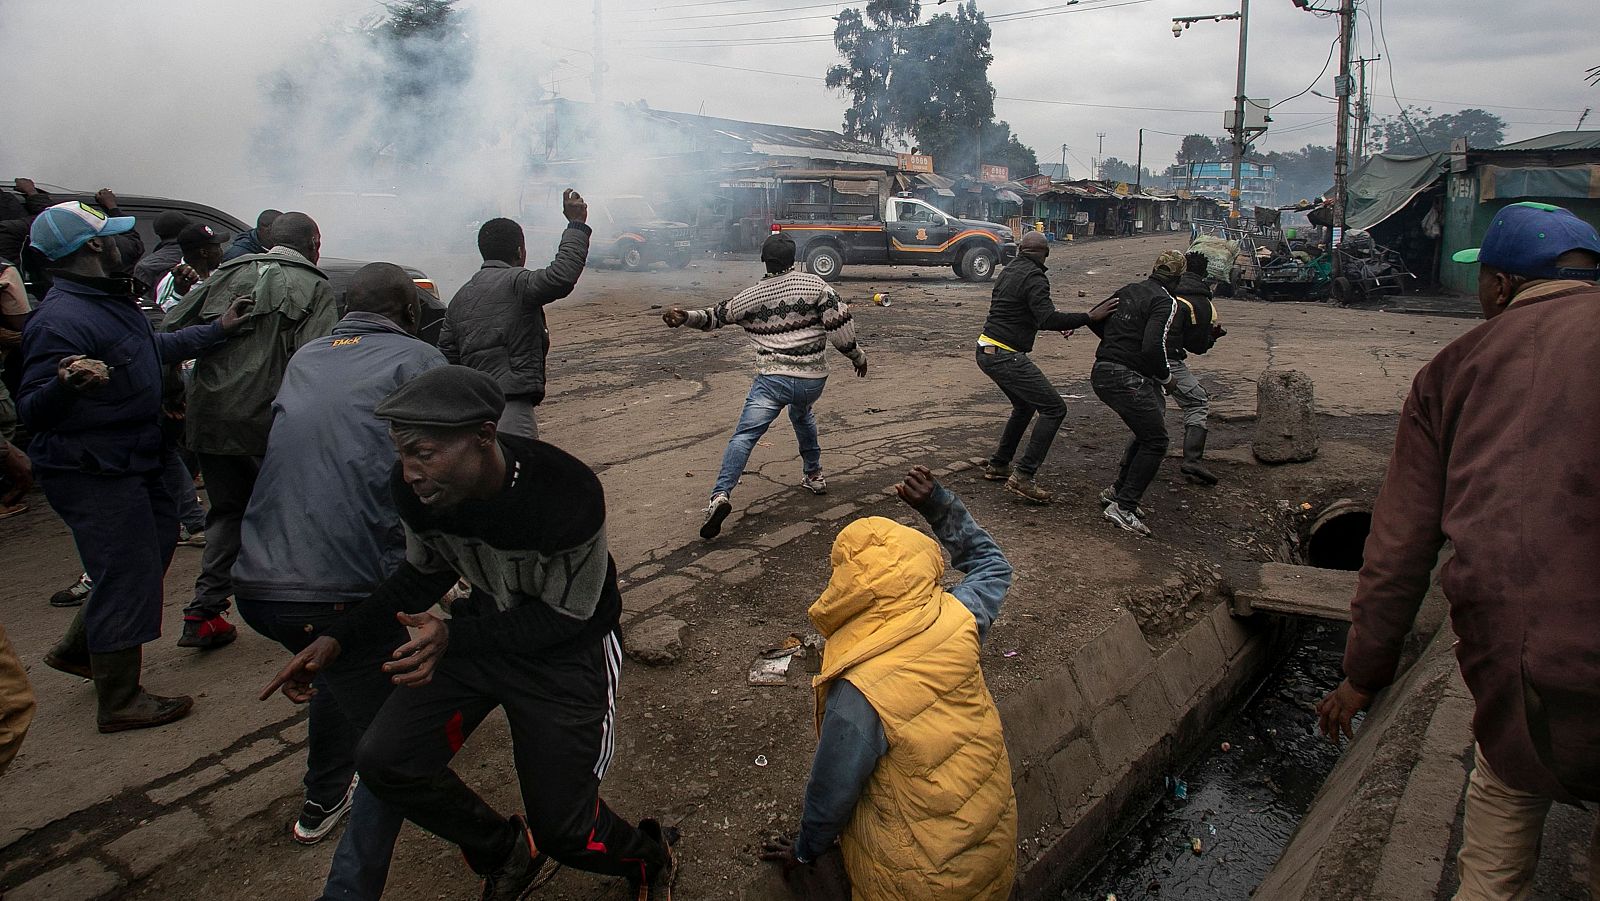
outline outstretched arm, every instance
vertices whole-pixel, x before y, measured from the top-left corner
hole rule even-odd
[[[950,591],[973,615],[977,623],[980,641],[986,637],[987,629],[997,617],[1012,581],[1013,569],[994,539],[976,523],[958,497],[935,481],[927,468],[918,465],[897,488],[898,495],[920,513],[928,521],[940,543],[951,556],[953,568],[965,574],[965,579]]]

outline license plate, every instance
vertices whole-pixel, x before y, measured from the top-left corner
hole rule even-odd
[[[688,249],[691,245],[691,241],[678,241],[673,245],[677,248],[681,248]]]

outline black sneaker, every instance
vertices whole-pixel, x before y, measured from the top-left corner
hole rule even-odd
[[[640,821],[638,830],[657,843],[664,850],[667,860],[646,882],[635,886],[637,901],[671,901],[672,890],[679,873],[679,866],[674,849],[680,838],[680,831],[675,827],[661,825],[658,820],[648,818]]]
[[[317,802],[308,799],[304,801],[300,815],[292,828],[293,839],[302,844],[315,844],[321,841],[350,810],[354,792],[359,782],[359,776],[354,776],[345,794],[330,807],[325,807]]]
[[[72,586],[54,593],[49,600],[50,605],[54,607],[73,607],[80,606],[86,601],[93,589],[93,583],[85,572]]]
[[[723,523],[730,513],[732,509],[730,500],[726,494],[718,494],[711,499],[706,512],[706,519],[699,532],[700,536],[707,541],[719,535]]]
[[[549,882],[559,868],[559,864],[546,855],[538,852],[523,816],[511,816],[510,822],[518,832],[518,838],[507,861],[498,869],[484,878],[480,901],[521,901],[534,890]]]

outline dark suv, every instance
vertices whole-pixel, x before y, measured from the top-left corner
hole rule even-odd
[[[136,228],[147,251],[158,244],[153,229],[154,220],[162,212],[175,209],[192,221],[210,225],[215,229],[233,235],[249,230],[251,226],[228,213],[206,205],[189,201],[146,196],[117,194],[121,213],[136,217]],[[416,285],[422,308],[420,337],[437,345],[445,308],[435,283],[422,272],[414,267],[402,266]],[[316,265],[327,275],[342,310],[344,293],[355,273],[368,262],[335,257],[322,256]],[[39,184],[40,190],[48,192],[56,203],[76,200],[92,205],[98,204],[93,194]]]

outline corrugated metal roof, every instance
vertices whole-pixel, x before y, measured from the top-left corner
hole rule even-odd
[[[1600,130],[1584,130],[1582,131],[1563,131],[1502,145],[1492,149],[1496,151],[1531,150],[1600,150]]]

